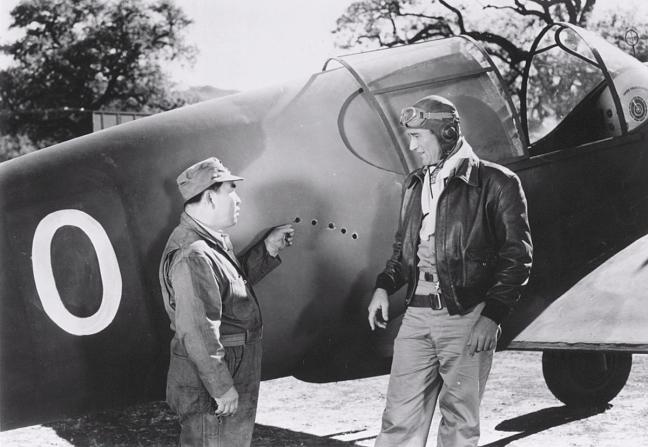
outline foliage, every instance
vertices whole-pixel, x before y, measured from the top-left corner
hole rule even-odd
[[[28,136],[38,146],[71,138],[88,132],[92,110],[113,109],[128,111],[151,112],[170,109],[184,104],[182,97],[170,93],[171,84],[162,69],[162,62],[176,58],[191,61],[195,50],[184,42],[183,31],[192,22],[172,0],[23,0],[10,12],[13,20],[11,27],[25,31],[15,42],[0,47],[3,52],[13,57],[16,64],[0,72],[0,118],[4,134]]]
[[[344,49],[377,46],[386,47],[461,34],[467,35],[481,42],[498,66],[511,93],[515,95],[520,95],[521,77],[532,41],[544,26],[558,21],[571,23],[583,27],[594,26],[597,31],[623,49],[630,50],[623,42],[624,33],[634,23],[640,34],[648,32],[645,25],[632,18],[629,12],[624,13],[620,11],[594,22],[590,21],[597,0],[482,0],[477,7],[474,1],[461,0],[363,0],[354,2],[338,20],[334,32],[337,36],[337,45]],[[648,56],[646,46],[640,46],[641,54],[639,58]]]
[[[29,137],[24,134],[18,134],[14,135],[2,134],[0,137],[0,162],[8,160],[34,151],[38,149]]]

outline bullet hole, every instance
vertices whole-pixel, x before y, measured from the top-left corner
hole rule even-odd
[[[610,123],[609,126],[609,130],[614,131],[615,129],[615,128],[614,124]]]
[[[295,223],[299,223],[301,222],[301,218],[299,217],[295,217],[294,221]]]
[[[341,230],[340,230],[342,234],[346,234],[347,233],[347,229],[345,228],[341,228]]]
[[[613,113],[611,109],[607,109],[606,114],[608,118],[611,118],[613,115]]]
[[[331,222],[328,224],[328,228],[331,229],[335,229],[335,224]]]
[[[358,235],[357,233],[353,233],[351,237],[352,237],[353,240],[358,239]]]
[[[317,225],[318,221],[315,219],[314,218],[311,222],[311,223],[313,226]]]

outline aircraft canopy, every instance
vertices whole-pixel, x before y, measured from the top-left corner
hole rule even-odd
[[[523,83],[524,99],[521,112],[523,125],[528,134],[530,143],[537,146],[531,154],[574,146],[605,138],[620,136],[632,131],[648,121],[648,67],[595,34],[570,24],[556,23],[544,29],[533,44]]]
[[[408,138],[398,122],[401,109],[430,94],[436,94],[446,97],[457,106],[461,120],[462,131],[480,157],[494,161],[505,162],[523,157],[525,148],[516,111],[489,56],[470,38],[462,36],[430,41],[393,48],[388,51],[379,50],[331,59],[342,65],[354,76],[360,88],[357,96],[347,101],[340,112],[341,118],[340,133],[351,151],[358,153],[370,154],[371,149],[363,147],[372,143],[353,138],[350,120],[361,120],[360,113],[378,114],[394,146],[399,152],[404,166],[397,169],[393,166],[386,169],[407,172],[416,166],[417,161],[408,149]],[[361,107],[363,101],[368,107]],[[328,68],[329,60],[323,69]]]

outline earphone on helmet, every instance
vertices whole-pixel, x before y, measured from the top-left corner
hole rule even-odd
[[[459,137],[459,132],[457,128],[457,121],[452,121],[454,122],[446,124],[442,126],[439,132],[439,137],[446,143],[452,143],[452,144],[456,143]]]

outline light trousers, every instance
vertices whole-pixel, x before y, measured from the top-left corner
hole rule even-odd
[[[437,400],[442,417],[437,438],[437,447],[460,447],[477,446],[480,434],[479,407],[491,366],[493,351],[480,352],[470,356],[467,352],[466,344],[473,326],[481,314],[484,306],[482,302],[466,315],[449,315],[446,309],[436,310],[429,308],[411,307],[407,309],[394,345],[394,354],[381,430],[375,445],[379,447],[422,447],[426,444]]]

